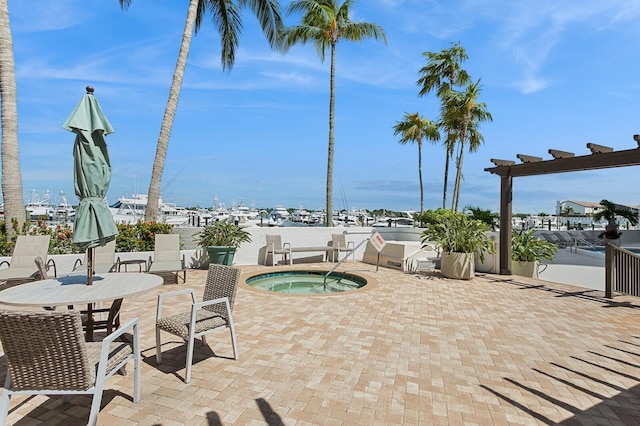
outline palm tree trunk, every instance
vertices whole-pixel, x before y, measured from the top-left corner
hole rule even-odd
[[[448,177],[451,153],[449,147],[447,147],[446,150],[446,155],[445,166],[444,175],[443,194],[443,198],[442,209],[446,209],[447,190],[448,184]]]
[[[16,219],[20,227],[25,221],[26,216],[23,195],[19,156],[17,106],[17,89],[15,73],[15,66],[12,37],[9,20],[8,0],[0,0],[0,97],[2,140],[1,154],[2,168],[2,192],[4,204],[5,223],[11,223],[12,219]],[[13,234],[12,226],[6,226],[6,237],[10,238]]]
[[[422,217],[423,211],[423,185],[422,172],[421,165],[422,161],[421,157],[421,143],[422,142],[418,141],[418,150],[419,156],[418,154],[419,172],[420,196],[420,214]]]
[[[335,98],[335,44],[331,44],[331,51],[330,82],[329,122],[328,160],[327,167],[326,198],[326,227],[333,227],[332,211],[333,213],[332,200],[332,193],[334,150],[334,120]]]
[[[463,156],[465,147],[465,143],[467,131],[467,122],[466,120],[460,135],[458,155],[456,161],[456,175],[454,187],[454,191],[452,203],[452,210],[457,212],[459,197],[461,180],[462,172]]]
[[[157,221],[162,175],[171,132],[179,98],[191,42],[194,31],[194,27],[196,19],[199,0],[190,0],[189,7],[178,58],[176,65],[165,111],[161,126],[151,177],[148,195],[148,200],[145,215],[145,221]]]

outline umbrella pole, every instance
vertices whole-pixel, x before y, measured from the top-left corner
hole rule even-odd
[[[90,247],[87,251],[87,285],[92,285],[93,280],[94,256],[95,249]]]

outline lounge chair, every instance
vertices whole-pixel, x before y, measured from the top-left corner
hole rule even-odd
[[[52,258],[47,261],[50,236],[46,235],[44,236],[18,236],[16,243],[10,262],[4,261],[0,262],[0,267],[5,263],[8,267],[4,269],[0,269],[0,283],[6,283],[12,281],[30,281],[40,278],[40,273],[34,261],[37,256],[44,260],[46,270],[53,268],[54,276],[57,276],[56,265]]]
[[[583,235],[585,240],[591,244],[598,245],[602,245],[602,239],[597,236],[597,235],[590,233],[586,231],[584,231],[580,233]]]
[[[347,242],[345,234],[332,234],[333,259],[335,261],[339,261],[341,253],[346,252],[352,252],[353,262],[355,262],[355,252],[353,252],[354,247],[354,243],[351,241]]]
[[[94,251],[93,268],[94,272],[98,274],[104,273],[115,272],[117,264],[114,260],[116,247],[116,241],[114,240],[103,246],[96,247]],[[87,256],[85,252],[84,261],[77,259],[72,270],[77,270],[81,265],[86,264]]]
[[[272,258],[271,266],[275,266],[275,255],[282,255],[283,262],[287,263],[287,257],[291,263],[291,247],[289,243],[282,244],[281,235],[266,235],[266,240],[267,244],[265,252],[264,265],[268,265],[267,264],[268,255],[271,254]]]
[[[178,234],[156,234],[155,238],[154,255],[149,260],[147,268],[147,272],[157,274],[165,274],[170,273],[175,275],[175,282],[178,283],[178,278],[182,279],[183,283],[186,282],[186,268],[184,255],[180,255],[180,243]]]
[[[179,336],[187,343],[186,370],[184,380],[186,384],[190,382],[193,355],[195,338],[200,337],[205,345],[206,343],[205,335],[220,329],[230,328],[234,359],[238,359],[238,352],[232,313],[240,273],[239,269],[224,265],[210,264],[202,302],[197,303],[195,291],[190,289],[158,295],[156,323],[156,360],[159,365],[162,359],[161,342],[160,336],[163,331]],[[164,298],[184,295],[191,295],[190,311],[165,317],[161,316]],[[175,307],[175,302],[171,305]]]
[[[544,233],[541,233],[542,237],[549,242],[556,245],[561,248],[562,248],[566,247],[565,243],[556,235],[553,233],[542,232]]]
[[[0,402],[0,424],[5,424],[9,409],[11,397],[15,394],[59,394],[66,395],[89,394],[93,396],[89,417],[87,424],[94,426],[97,422],[105,380],[123,368],[129,360],[134,360],[134,384],[133,401],[138,402],[140,398],[140,353],[138,323],[137,319],[132,320],[100,342],[85,342],[85,337],[82,331],[81,314],[77,311],[68,311],[40,312],[0,311],[0,338],[8,371],[5,380],[2,398]],[[133,332],[133,347],[123,342],[114,341],[130,328]]]

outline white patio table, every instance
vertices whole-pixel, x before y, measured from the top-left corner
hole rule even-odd
[[[123,298],[155,288],[163,284],[163,278],[157,275],[142,273],[104,273],[93,275],[93,285],[87,285],[87,274],[73,274],[66,276],[31,282],[19,285],[0,291],[0,304],[16,306],[39,306],[43,307],[56,306],[82,305],[87,304],[86,336],[87,340],[92,340],[95,321],[93,317],[93,303],[113,300],[112,309],[119,309]]]

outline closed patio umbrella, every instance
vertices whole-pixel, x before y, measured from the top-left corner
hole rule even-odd
[[[74,161],[74,184],[75,192],[79,200],[79,205],[76,211],[72,242],[81,249],[88,250],[87,261],[87,284],[92,284],[93,268],[93,248],[104,245],[115,239],[118,231],[112,215],[103,200],[110,184],[111,174],[111,167],[106,143],[104,137],[113,132],[113,128],[102,111],[97,99],[93,95],[93,89],[90,85],[86,87],[87,92],[64,123],[63,128],[76,134],[73,151]]]

